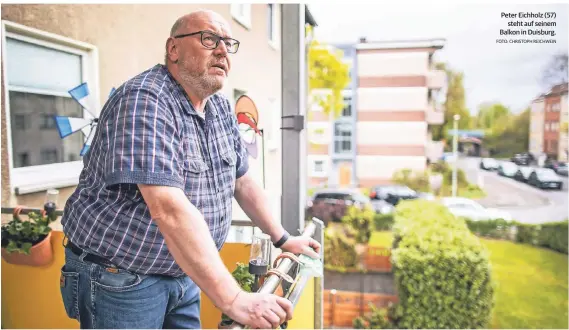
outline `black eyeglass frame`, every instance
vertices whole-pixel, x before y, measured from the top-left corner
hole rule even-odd
[[[188,37],[189,36],[200,35],[200,41],[203,46],[208,49],[215,49],[219,46],[219,42],[222,40],[225,41],[229,40],[235,42],[235,46],[236,48],[234,52],[230,51],[229,47],[228,49],[228,53],[233,53],[231,54],[237,53],[238,49],[239,49],[240,43],[238,40],[231,38],[226,37],[222,37],[210,31],[204,30],[196,32],[178,35],[174,36],[173,38],[179,39],[180,38]],[[204,44],[204,34],[208,34],[215,37],[217,39],[214,47],[208,47],[208,46]]]

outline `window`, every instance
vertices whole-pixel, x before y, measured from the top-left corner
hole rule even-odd
[[[316,172],[320,173],[324,171],[324,161],[320,160],[314,162],[314,172]]]
[[[334,142],[334,152],[337,154],[344,154],[352,152],[352,125],[345,123],[335,123]]]
[[[251,29],[251,4],[231,4],[231,14],[234,19],[243,26],[248,29]]]
[[[352,115],[352,110],[351,97],[349,96],[345,97],[344,98],[344,107],[342,113],[342,117],[351,117]]]
[[[85,113],[81,106],[71,98],[68,91],[84,82],[89,83],[89,88],[94,100],[92,112],[99,113],[96,75],[98,70],[94,59],[96,50],[93,46],[2,20],[3,61],[6,78],[4,84],[6,99],[6,115],[8,119],[8,149],[10,157],[10,181],[12,190],[22,193],[38,191],[77,184],[82,165],[80,153],[85,137],[81,131],[62,139],[59,134],[55,124],[54,115],[60,115],[75,117],[86,117]]]
[[[268,23],[267,21],[268,26],[267,27],[269,44],[275,48],[277,47],[278,38],[277,40],[278,33],[277,30],[277,5],[275,4],[267,4],[267,8],[268,12],[267,11]]]

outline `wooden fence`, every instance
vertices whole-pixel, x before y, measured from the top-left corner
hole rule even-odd
[[[363,260],[365,268],[370,271],[387,272],[391,272],[392,267],[390,257],[391,259],[391,248],[379,247],[373,247],[367,246],[364,255],[364,260]]]
[[[369,302],[378,307],[386,307],[391,303],[397,302],[397,296],[393,295],[378,294],[354,292],[350,291],[336,291],[332,293],[333,290],[324,290],[324,312],[323,319],[325,328],[344,327],[353,328],[353,322],[355,318],[365,315],[371,311]]]

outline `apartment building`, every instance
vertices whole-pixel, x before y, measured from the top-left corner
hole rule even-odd
[[[430,126],[444,123],[444,110],[441,105],[441,98],[446,82],[446,73],[434,67],[436,52],[444,47],[445,41],[438,39],[369,42],[362,38],[359,43],[334,46],[344,51],[344,61],[350,65],[351,84],[344,92],[345,107],[338,118],[324,115],[321,108],[313,107],[308,123],[309,133],[309,152],[308,156],[309,182],[312,186],[329,185],[369,187],[390,182],[394,173],[403,168],[420,171],[426,169],[427,161],[435,161],[442,155],[443,143],[431,141]]]
[[[545,154],[550,158],[556,159],[560,161],[568,161],[568,145],[567,124],[569,120],[569,109],[567,101],[568,89],[568,83],[553,86],[547,93],[542,94],[532,101],[531,108],[529,146],[529,150],[532,154],[537,155]]]

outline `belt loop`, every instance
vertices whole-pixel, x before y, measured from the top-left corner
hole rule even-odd
[[[79,259],[81,262],[85,262],[84,259],[88,254],[85,250],[82,250],[82,252],[80,256],[79,255]]]

